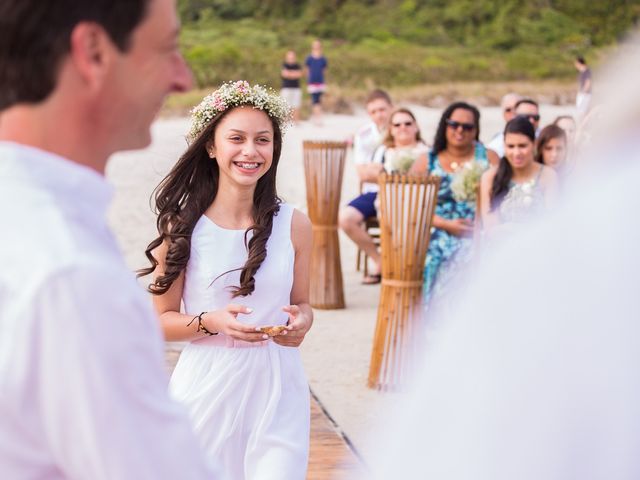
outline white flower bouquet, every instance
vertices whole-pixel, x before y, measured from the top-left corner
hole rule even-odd
[[[460,168],[455,173],[451,183],[451,189],[455,200],[459,202],[475,202],[480,181],[481,176],[486,169],[487,168],[477,161],[471,161],[466,163]]]
[[[402,174],[407,173],[418,158],[417,152],[413,149],[405,149],[395,149],[387,151],[386,156],[385,169],[390,173],[397,173]]]

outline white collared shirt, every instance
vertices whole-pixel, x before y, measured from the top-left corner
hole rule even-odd
[[[377,148],[381,145],[383,138],[383,133],[379,131],[374,122],[370,122],[358,130],[354,138],[354,163],[357,165],[369,164],[374,162],[374,154]],[[362,186],[362,193],[378,191],[378,185],[375,183],[365,182]]]
[[[218,479],[205,461],[182,408],[169,399],[161,336],[158,322],[145,295],[124,263],[106,221],[106,211],[113,193],[102,176],[94,171],[45,151],[0,141],[0,417],[0,477],[7,479],[150,479]]]

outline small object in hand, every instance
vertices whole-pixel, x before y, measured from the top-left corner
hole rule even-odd
[[[286,330],[286,326],[284,325],[279,325],[275,326],[268,326],[260,327],[260,331],[266,334],[270,337],[274,337],[275,336],[280,335]]]

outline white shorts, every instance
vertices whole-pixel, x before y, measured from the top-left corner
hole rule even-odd
[[[281,95],[285,100],[289,106],[296,109],[300,107],[301,103],[302,93],[300,88],[281,88]]]
[[[591,98],[591,94],[587,93],[579,92],[576,97],[576,106],[579,116],[585,115],[589,109]]]

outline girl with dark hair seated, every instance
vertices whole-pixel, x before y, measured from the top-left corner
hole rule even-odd
[[[567,135],[563,129],[557,125],[551,124],[542,129],[536,141],[536,154],[535,159],[536,161],[552,168],[561,176],[567,171],[568,165],[567,161],[568,153]]]
[[[435,228],[432,233],[426,260],[424,279],[424,300],[427,307],[434,293],[443,289],[460,265],[465,263],[470,259],[475,211],[475,201],[457,201],[451,188],[451,184],[455,174],[467,164],[476,161],[485,168],[499,160],[494,152],[486,150],[479,140],[479,127],[480,113],[476,107],[463,102],[455,102],[445,109],[439,123],[435,136],[432,150],[422,164],[416,163],[412,171],[419,173],[427,173],[440,176],[441,180],[438,196],[438,201],[433,222]]]
[[[484,173],[481,180],[481,214],[483,227],[488,230],[498,225],[510,225],[525,222],[537,214],[552,207],[556,201],[558,187],[557,176],[553,169],[534,160],[535,130],[527,118],[517,117],[506,124],[504,135],[505,143],[505,156],[501,158],[497,168],[493,168]]]

